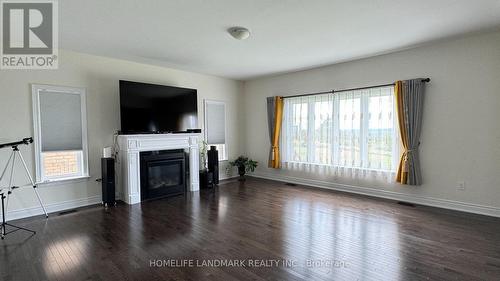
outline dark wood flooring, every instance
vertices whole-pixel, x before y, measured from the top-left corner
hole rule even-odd
[[[251,178],[243,184],[236,181],[223,182],[216,190],[203,191],[193,195],[157,200],[131,206],[121,204],[108,210],[95,206],[64,215],[53,214],[48,220],[38,217],[15,221],[20,225],[34,229],[39,232],[30,238],[28,233],[17,232],[0,242],[0,280],[268,280],[500,280],[500,219],[421,206],[413,207],[400,205],[392,201],[312,188],[287,186],[279,182]],[[239,266],[205,266],[210,262],[228,262],[239,259]]]

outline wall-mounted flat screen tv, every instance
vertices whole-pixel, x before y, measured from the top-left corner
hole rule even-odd
[[[120,96],[121,132],[123,134],[158,133],[176,133],[198,128],[197,107],[197,90],[193,89],[151,84],[119,80]]]

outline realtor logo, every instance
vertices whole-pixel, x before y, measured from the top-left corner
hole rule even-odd
[[[57,26],[57,2],[49,0],[47,1],[31,1],[27,2],[21,1],[4,0],[0,2],[2,21],[2,27],[1,61],[0,68],[5,69],[56,69],[58,66],[58,60],[57,53],[58,49]]]

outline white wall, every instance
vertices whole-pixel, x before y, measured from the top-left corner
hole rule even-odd
[[[88,131],[90,179],[40,186],[39,193],[51,211],[78,205],[100,202],[101,195],[100,184],[94,181],[100,177],[100,159],[103,147],[112,145],[114,132],[120,128],[118,80],[120,79],[194,88],[198,89],[199,126],[203,127],[203,98],[226,101],[228,118],[227,131],[228,148],[230,158],[235,158],[240,150],[240,137],[238,133],[240,97],[242,90],[242,82],[211,76],[95,56],[60,50],[59,70],[0,70],[0,142],[12,141],[33,135],[31,91],[30,83],[71,86],[87,88]],[[11,218],[19,217],[40,212],[34,193],[30,188],[23,188],[15,192],[10,203],[8,212]],[[21,150],[26,157],[30,169],[34,173],[34,157],[33,146],[28,147],[22,146]],[[4,167],[9,150],[3,148],[0,152],[0,167]],[[16,183],[28,181],[18,175]],[[1,181],[0,186],[6,186],[5,181]],[[224,166],[220,170],[224,173]]]
[[[426,204],[466,210],[500,216],[500,111],[500,32],[481,34],[386,55],[314,69],[254,80],[245,82],[243,104],[246,112],[244,129],[246,154],[261,163],[256,175],[271,178],[299,182]],[[391,184],[358,182],[267,168],[269,140],[267,126],[265,96],[288,95],[380,84],[417,77],[429,77],[433,80],[427,85],[425,100],[423,127],[420,149],[424,184],[416,187]],[[455,184],[463,179],[466,183],[466,191],[458,191]]]

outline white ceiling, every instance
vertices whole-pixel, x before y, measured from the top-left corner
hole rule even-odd
[[[60,47],[81,52],[118,58],[244,80],[261,76],[310,68],[398,50],[440,39],[500,26],[500,0],[367,0],[363,1],[341,0],[125,0],[101,0],[69,1],[59,1],[60,24]],[[247,27],[253,32],[249,39],[242,41],[235,40],[226,33],[227,28],[235,25]]]

